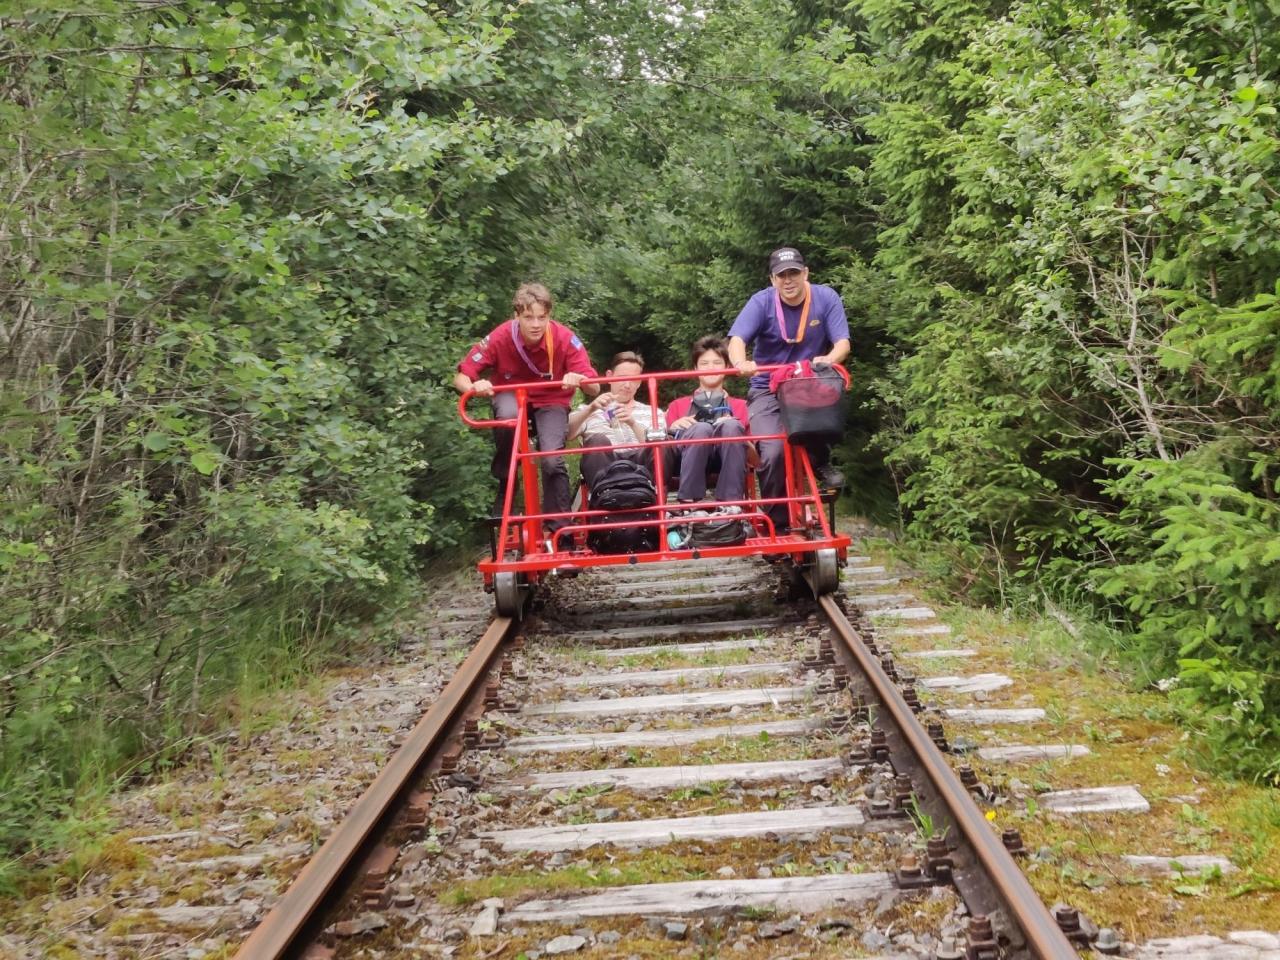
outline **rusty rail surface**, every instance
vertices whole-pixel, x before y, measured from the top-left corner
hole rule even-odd
[[[833,595],[817,598],[830,623],[864,674],[939,793],[1009,912],[1009,919],[1024,932],[1031,951],[1042,960],[1076,960],[1078,953],[1027,880],[1020,867],[993,832],[979,809],[941,752],[922,727],[900,692],[839,607]]]
[[[464,708],[478,694],[515,621],[499,617],[490,625],[433,704],[351,810],[236,954],[237,960],[273,960],[298,955],[313,943],[319,913],[328,908],[332,895],[341,890],[408,789],[456,729]],[[1075,960],[1079,954],[1026,879],[1016,861],[992,831],[976,804],[876,657],[869,650],[832,595],[817,598],[826,618],[932,783],[956,823],[1012,922],[1025,936],[1028,950],[1041,960]]]
[[[458,713],[477,691],[515,621],[496,617],[436,700],[348,814],[299,874],[282,898],[250,935],[236,955],[237,960],[274,960],[296,954],[304,945],[298,940],[330,893],[342,882],[345,872],[359,862],[359,856],[422,767],[451,732]]]

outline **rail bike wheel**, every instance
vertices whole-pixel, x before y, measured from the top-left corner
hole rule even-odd
[[[499,572],[494,575],[494,586],[495,608],[499,616],[519,619],[522,615],[524,605],[529,593],[528,586],[520,575],[514,572]]]
[[[838,588],[839,576],[839,564],[837,552],[834,548],[823,548],[814,552],[809,569],[807,578],[815,596],[820,596],[834,592]]]

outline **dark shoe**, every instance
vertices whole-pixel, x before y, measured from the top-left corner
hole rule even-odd
[[[845,479],[841,471],[833,465],[829,463],[820,467],[815,468],[815,474],[819,487],[825,489],[841,489],[845,484]]]

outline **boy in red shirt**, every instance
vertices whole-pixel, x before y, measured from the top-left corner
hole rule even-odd
[[[453,384],[460,393],[472,390],[478,395],[491,397],[495,419],[514,419],[517,412],[516,391],[494,392],[494,384],[507,385],[528,384],[538,388],[529,391],[529,416],[536,430],[538,450],[564,449],[571,401],[582,380],[598,376],[580,339],[569,329],[551,319],[553,299],[543,284],[522,284],[513,298],[513,315],[471,347],[459,363]],[[561,513],[570,511],[571,501],[567,469],[562,457],[539,458],[543,485],[542,513]],[[494,429],[496,449],[490,470],[499,482],[497,511],[501,512],[514,440],[514,430]],[[584,393],[595,396],[600,386],[593,384],[582,387]],[[548,521],[548,530],[558,529],[566,521]],[[491,378],[478,378],[488,370]]]
[[[666,410],[667,429],[674,439],[728,438],[746,436],[750,430],[747,401],[727,395],[723,389],[725,375],[722,371],[729,367],[728,349],[719,337],[709,336],[696,341],[691,351],[692,368],[708,373],[699,377],[699,388],[692,395],[675,399]],[[697,444],[674,449],[679,469],[678,499],[682,502],[700,502],[707,491],[707,470],[719,470],[714,497],[718,501],[744,500],[747,468],[758,459],[754,445],[743,442],[720,444]]]

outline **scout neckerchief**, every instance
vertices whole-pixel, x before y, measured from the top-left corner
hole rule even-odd
[[[806,332],[812,299],[810,283],[806,281],[804,285],[804,297],[800,319],[796,337],[793,339],[788,337],[786,333],[782,302],[778,290],[774,287],[775,313],[779,328],[779,335],[783,342],[790,344],[798,344],[803,340]]]
[[[523,361],[529,369],[541,379],[553,380],[554,372],[554,349],[553,322],[549,320],[544,335],[544,347],[547,353],[548,361],[548,369],[545,373],[537,368],[528,355],[523,345],[523,338],[519,330],[518,320],[514,318],[511,321],[511,333],[514,345]]]

